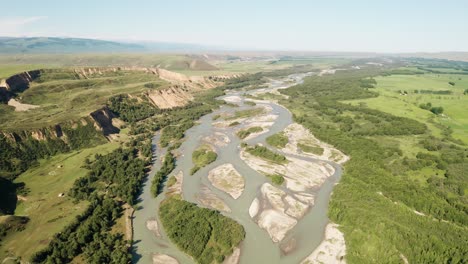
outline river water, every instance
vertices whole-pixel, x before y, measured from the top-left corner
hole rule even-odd
[[[328,221],[327,215],[328,203],[333,187],[341,176],[342,171],[339,165],[328,161],[324,161],[335,168],[335,173],[330,177],[315,192],[315,203],[293,229],[289,231],[281,243],[274,243],[266,231],[260,228],[249,215],[248,210],[252,202],[259,192],[262,184],[269,181],[266,177],[249,167],[239,156],[241,140],[235,135],[234,128],[221,131],[229,136],[230,142],[225,146],[215,148],[218,155],[217,161],[201,169],[191,177],[189,173],[193,165],[190,154],[201,144],[203,138],[212,135],[218,129],[212,125],[214,116],[223,113],[232,113],[238,110],[253,108],[244,104],[245,94],[253,94],[254,90],[246,93],[238,91],[230,92],[227,96],[241,96],[240,107],[223,106],[219,109],[201,118],[198,124],[187,131],[185,140],[179,149],[182,154],[177,160],[177,166],[173,173],[183,172],[183,196],[185,200],[199,204],[198,199],[201,188],[207,188],[229,206],[231,212],[223,214],[239,222],[244,228],[247,234],[241,246],[240,264],[261,263],[299,263],[310,254],[323,240],[326,225]],[[133,263],[152,263],[152,253],[158,253],[167,254],[177,259],[181,263],[195,263],[192,259],[172,244],[164,232],[158,217],[159,204],[165,197],[164,193],[155,198],[151,198],[150,183],[155,173],[161,166],[161,159],[167,150],[155,147],[160,136],[156,135],[153,139],[154,155],[154,163],[140,198],[139,208],[134,215],[134,230]],[[208,172],[212,169],[226,163],[231,163],[243,177],[245,181],[245,189],[240,197],[236,200],[227,194],[212,186],[207,177]],[[258,104],[272,107],[272,113],[279,115],[268,132],[245,142],[251,144],[261,143],[267,146],[265,139],[269,136],[282,131],[293,122],[291,113],[285,108],[275,103],[267,102]],[[301,83],[306,74],[295,74],[281,80],[272,80],[266,90],[273,90]],[[157,219],[161,235],[157,237],[153,232],[147,229],[145,222],[150,219]],[[282,254],[280,247],[294,243],[294,249],[286,254]],[[299,156],[293,156],[311,162],[320,162],[321,160]]]

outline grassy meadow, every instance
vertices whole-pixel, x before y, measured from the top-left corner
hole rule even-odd
[[[450,127],[453,131],[452,137],[459,139],[468,144],[468,102],[468,95],[463,94],[465,89],[468,89],[468,75],[444,74],[424,74],[420,75],[394,75],[374,78],[377,82],[376,88],[371,90],[378,92],[379,96],[375,98],[347,101],[353,105],[364,104],[371,108],[392,114],[398,116],[411,118],[419,121],[425,123],[434,135],[440,137],[442,133],[441,125]],[[436,115],[427,110],[421,109],[418,105],[429,102],[434,106],[440,106],[444,108],[444,112],[440,115]],[[415,90],[442,91],[448,90],[452,92],[451,94],[445,94],[415,93]],[[401,95],[400,91],[407,92],[407,95]],[[450,85],[449,82],[455,82],[454,86]]]
[[[87,169],[80,167],[83,165],[86,158],[93,159],[95,154],[106,154],[119,147],[126,139],[126,130],[122,130],[120,134],[120,139],[101,145],[94,147],[57,155],[47,159],[39,160],[39,166],[31,168],[17,178],[15,182],[24,182],[27,189],[27,194],[22,201],[19,202],[14,215],[23,216],[27,216],[31,219],[23,231],[17,232],[13,232],[2,240],[2,251],[0,251],[0,260],[9,255],[10,251],[12,255],[21,256],[24,260],[28,260],[31,255],[41,249],[47,246],[52,236],[60,231],[86,209],[87,205],[86,201],[76,202],[70,197],[66,195],[73,184],[75,180],[86,175]],[[57,197],[62,193],[66,193],[64,197]]]

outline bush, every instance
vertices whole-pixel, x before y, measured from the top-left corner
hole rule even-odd
[[[275,134],[266,138],[266,142],[270,145],[272,146],[280,149],[285,147],[289,141],[287,136],[283,133],[278,133],[276,134]]]
[[[250,146],[246,148],[246,151],[252,155],[262,158],[275,163],[281,164],[285,164],[287,161],[286,157],[280,154],[278,154],[274,152],[263,146],[258,145],[254,145],[256,146],[250,147]]]
[[[278,174],[273,174],[275,175],[268,175],[267,177],[271,179],[272,183],[276,185],[282,185],[284,182],[285,181],[283,176]]]
[[[258,127],[251,127],[245,130],[240,130],[237,134],[237,135],[240,139],[244,139],[250,135],[250,134],[255,133],[262,132],[264,128],[256,126]]]

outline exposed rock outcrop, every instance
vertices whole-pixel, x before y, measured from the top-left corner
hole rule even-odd
[[[7,103],[11,97],[18,93],[22,92],[29,88],[31,82],[40,76],[41,70],[33,70],[14,75],[10,77],[5,80],[0,80],[0,103]]]
[[[99,130],[103,132],[104,136],[108,136],[108,135],[117,133],[121,132],[119,128],[115,126],[115,122],[112,121],[115,117],[113,113],[106,107],[104,107],[100,109],[91,113],[90,115],[93,119],[95,122],[95,127]]]
[[[158,90],[154,90],[147,93],[147,95],[151,102],[159,108],[164,109],[183,106],[190,102],[193,98],[192,94],[186,89],[182,88],[172,87],[173,88]]]

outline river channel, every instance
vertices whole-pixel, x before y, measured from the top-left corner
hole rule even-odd
[[[212,113],[202,117],[197,125],[186,131],[184,141],[179,150],[181,154],[177,159],[176,168],[170,176],[182,171],[183,175],[182,195],[185,200],[201,205],[199,198],[202,189],[207,190],[224,201],[231,211],[222,213],[235,220],[243,226],[246,232],[246,236],[240,247],[241,251],[240,264],[260,263],[279,264],[299,263],[309,255],[322,241],[324,237],[325,227],[329,221],[327,217],[328,203],[333,188],[341,176],[342,172],[341,166],[333,162],[306,157],[287,154],[286,156],[297,158],[310,162],[326,162],[334,168],[334,173],[318,188],[311,191],[315,198],[314,204],[292,229],[287,232],[285,238],[279,243],[273,242],[268,233],[257,224],[249,215],[249,208],[253,201],[260,191],[262,184],[269,182],[268,178],[248,166],[240,157],[240,146],[242,141],[236,136],[236,131],[240,128],[225,128],[221,131],[229,137],[230,142],[223,146],[215,146],[218,156],[217,160],[190,176],[190,170],[193,166],[191,155],[206,137],[212,136],[216,132],[220,132],[220,128],[213,125],[213,119],[215,115],[232,113],[236,111],[256,107],[244,103],[247,95],[258,91],[254,90],[248,92],[238,91],[230,91],[226,96],[220,97],[233,96],[240,97],[239,107],[224,105]],[[152,263],[152,255],[156,253],[165,254],[177,259],[179,263],[194,263],[191,257],[180,251],[169,239],[165,233],[158,216],[159,205],[165,197],[164,192],[156,198],[151,197],[150,184],[155,172],[161,167],[161,158],[165,155],[166,149],[157,147],[159,135],[153,138],[154,161],[152,168],[139,199],[139,207],[135,212],[133,222],[134,235],[133,258],[133,263]],[[244,177],[246,187],[238,199],[234,199],[226,193],[214,187],[207,178],[208,172],[214,168],[229,162]],[[267,101],[257,101],[257,106],[265,106],[272,109],[271,113],[278,116],[269,131],[244,142],[252,145],[259,143],[268,146],[265,140],[268,136],[281,132],[289,125],[293,123],[292,115],[287,109],[273,102]],[[307,74],[294,74],[280,80],[271,80],[266,88],[262,88],[263,92],[286,88],[293,85],[300,84]],[[160,235],[158,236],[147,228],[148,221],[157,221]],[[286,252],[280,250],[290,244],[294,245],[293,249]],[[280,188],[288,193],[285,187]]]

